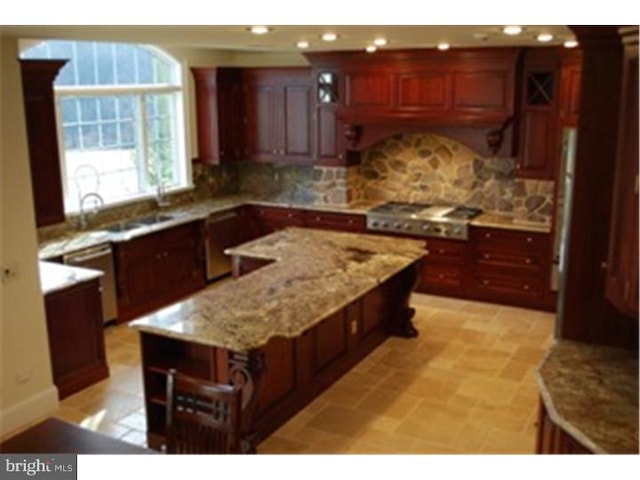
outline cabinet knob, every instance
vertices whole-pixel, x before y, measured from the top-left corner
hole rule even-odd
[[[438,277],[438,279],[444,279],[444,274],[439,274]]]
[[[491,233],[485,233],[484,237],[487,238],[491,238]]]
[[[430,253],[430,251],[429,250],[425,250],[425,255],[429,255]]]
[[[293,214],[292,213],[288,213],[287,216],[287,218],[292,218],[293,216]]]
[[[531,243],[533,242],[533,238],[531,237],[527,237],[526,241],[528,242],[526,243]]]
[[[486,259],[490,259],[491,255],[490,257],[490,254],[485,254],[482,256]]]
[[[526,292],[527,291],[530,289],[529,285],[524,285],[523,288]]]
[[[338,157],[338,159],[343,159],[344,157],[344,155],[343,154],[339,154]]]
[[[353,219],[349,219],[348,222],[350,225],[354,223],[354,220]]]
[[[279,152],[275,149],[273,150],[272,151],[272,152],[274,155],[278,153]]]
[[[441,248],[442,249],[438,249],[438,254],[444,254],[445,252],[445,250]]]
[[[529,258],[528,257],[525,261],[525,263],[529,265],[530,264],[532,263],[532,260]]]
[[[516,165],[516,169],[521,169],[521,163],[517,163]]]
[[[485,279],[486,280],[482,280],[482,284],[485,285],[489,285],[489,281]]]

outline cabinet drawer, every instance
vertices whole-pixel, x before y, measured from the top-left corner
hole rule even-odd
[[[306,211],[304,216],[305,218],[305,226],[313,228],[321,228],[333,230],[346,231],[363,232],[366,228],[366,218],[362,215],[356,215],[336,213]]]
[[[432,264],[435,263],[439,263],[460,264],[464,263],[468,250],[468,244],[465,242],[450,241],[442,240],[434,240],[428,239],[426,242],[426,251],[427,261]]]
[[[494,248],[490,249],[478,249],[475,253],[475,265],[480,267],[484,266],[513,268],[524,269],[533,273],[542,269],[543,263],[542,256],[536,253],[501,251]]]
[[[303,218],[302,212],[298,210],[286,208],[270,207],[254,207],[254,213],[258,219],[275,220],[286,220],[297,221],[302,222]]]
[[[534,299],[540,296],[542,292],[542,283],[540,279],[536,278],[500,275],[476,271],[474,274],[475,286],[478,291],[484,293],[492,293],[506,297],[513,297]]]
[[[462,269],[451,266],[431,265],[427,264],[423,268],[421,273],[420,284],[421,289],[426,289],[442,287],[461,287],[463,283],[463,273]]]
[[[487,247],[499,248],[503,251],[509,250],[512,251],[543,251],[547,246],[549,235],[542,233],[521,232],[517,231],[499,229],[479,228],[472,228],[472,237],[476,246],[480,249]]]

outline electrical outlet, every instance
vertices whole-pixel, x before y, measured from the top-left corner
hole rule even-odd
[[[2,265],[2,283],[9,283],[15,281],[19,278],[19,270],[17,264]]]

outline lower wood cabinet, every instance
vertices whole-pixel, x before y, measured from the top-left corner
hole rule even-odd
[[[68,288],[50,293],[45,296],[45,305],[49,346],[54,384],[57,386],[60,400],[109,376],[104,343],[100,284],[98,278]]]
[[[491,228],[473,228],[471,233],[472,253],[470,288],[474,297],[478,299],[527,307],[550,309],[554,307],[550,287],[550,256],[549,251],[550,235],[545,233],[528,232]]]
[[[202,222],[193,222],[188,224],[179,226],[133,239],[129,241],[115,244],[115,252],[118,295],[118,321],[126,321],[151,311],[205,287],[203,231]]]
[[[539,408],[538,425],[536,445],[536,454],[589,454],[593,453],[551,420],[545,407],[544,403],[541,398]]]
[[[416,290],[420,292],[464,297],[468,290],[469,279],[467,274],[470,261],[470,249],[467,241],[439,239],[426,239],[426,255],[421,274]]]

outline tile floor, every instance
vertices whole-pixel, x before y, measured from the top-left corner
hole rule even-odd
[[[415,323],[420,332],[419,339],[389,339],[259,446],[258,453],[411,453],[420,454],[501,453],[533,453],[538,396],[535,380],[535,370],[552,339],[554,315],[542,312],[424,295],[414,295],[412,302],[417,311]],[[145,422],[139,348],[137,333],[124,325],[105,329],[108,361],[112,372],[110,378],[63,400],[54,416],[135,444],[146,445]]]

